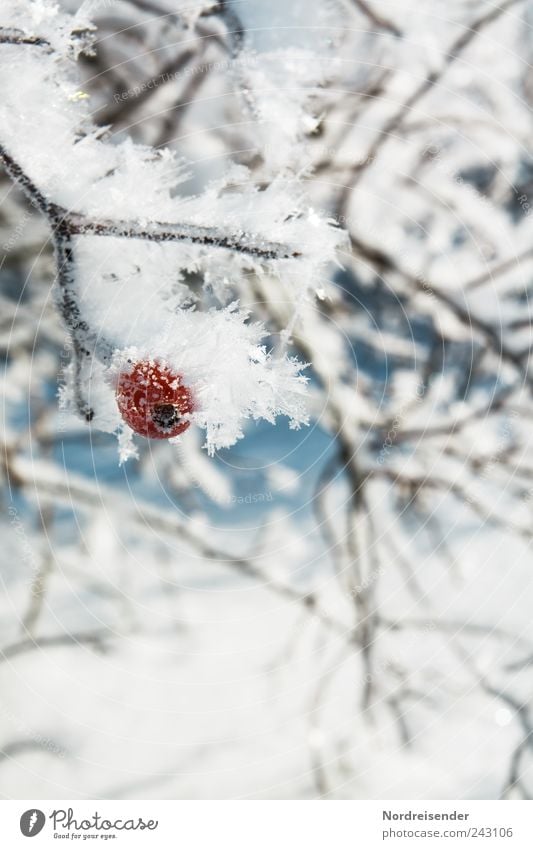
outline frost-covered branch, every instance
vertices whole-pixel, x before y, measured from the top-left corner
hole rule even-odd
[[[397,25],[376,12],[366,0],[352,0],[353,4],[362,12],[377,29],[386,31],[397,37],[401,37],[403,33]]]
[[[20,109],[21,96],[6,100],[2,107],[7,130],[0,134],[0,156],[8,172],[51,223],[55,238],[62,314],[73,336],[74,356],[71,397],[82,416],[102,429],[122,431],[122,458],[132,452],[131,438],[115,408],[111,391],[118,371],[128,362],[158,360],[168,361],[190,387],[195,399],[192,420],[206,429],[208,450],[230,445],[242,435],[241,419],[289,414],[294,427],[306,421],[302,397],[305,382],[294,359],[273,356],[257,343],[266,334],[257,326],[246,325],[247,313],[237,319],[236,302],[227,310],[228,299],[222,295],[222,310],[202,316],[183,309],[188,299],[182,284],[179,299],[174,294],[184,270],[202,270],[206,285],[226,289],[252,274],[284,275],[291,298],[300,299],[317,284],[320,267],[332,260],[343,234],[306,206],[296,178],[288,183],[272,176],[269,187],[257,190],[241,166],[197,195],[176,196],[176,187],[188,179],[184,164],[168,151],[154,151],[126,142],[113,146],[91,123],[83,92],[72,92],[72,53],[91,49],[89,35],[94,27],[82,17],[71,19],[53,7],[45,24],[38,14],[35,20],[47,30],[43,33],[34,30],[34,3],[27,0],[23,8],[7,7],[1,68],[9,92],[11,80],[42,78],[43,97],[51,102],[44,119],[34,93],[28,91],[24,109]],[[129,270],[116,264],[105,273],[116,282],[130,276],[128,297],[138,321],[145,318],[149,302],[154,325],[162,323],[166,331],[151,340],[144,329],[132,335],[122,315],[111,322],[95,300],[104,296],[104,284],[87,280],[94,272],[86,244],[97,250],[94,239],[109,237],[111,253],[123,267],[125,256],[130,256]],[[169,279],[164,291],[154,299],[147,272],[135,292],[131,275],[160,261],[159,277]],[[221,357],[215,370],[209,349],[200,350],[196,340],[216,335],[232,356]],[[234,53],[242,42],[242,28],[230,10],[222,3],[211,14],[220,14],[233,33]],[[97,411],[89,399],[88,382],[99,382]],[[223,398],[241,398],[240,411],[229,408]],[[226,368],[214,393],[208,390],[224,363]],[[183,339],[197,348],[194,358],[182,351]],[[116,249],[120,241],[130,246],[126,255]],[[139,243],[162,248],[157,256]],[[172,61],[174,70],[187,61],[182,57]],[[174,266],[174,281],[168,272]],[[93,357],[99,365],[90,368]]]
[[[440,763],[446,729],[477,728],[467,772],[456,766],[461,791],[529,795],[527,728],[518,725],[532,649],[527,633],[533,487],[531,444],[533,409],[530,374],[532,275],[531,165],[529,157],[532,43],[528,25],[507,5],[460,4],[446,17],[438,0],[429,0],[423,15],[408,1],[400,36],[359,10],[381,18],[386,3],[239,4],[239,22],[222,15],[223,4],[140,0],[96,12],[101,34],[77,69],[70,57],[88,37],[71,38],[72,18],[37,23],[6,18],[6,27],[49,42],[54,55],[31,43],[0,45],[0,67],[7,100],[1,103],[0,140],[21,168],[15,178],[55,231],[60,310],[75,344],[67,344],[48,300],[51,263],[48,234],[15,192],[5,191],[5,285],[0,340],[5,357],[7,425],[6,474],[25,528],[17,529],[17,571],[5,570],[19,621],[1,644],[17,645],[26,626],[36,638],[87,632],[109,618],[121,664],[152,679],[155,658],[174,680],[195,681],[200,655],[225,655],[233,694],[246,667],[246,697],[251,679],[294,692],[293,668],[308,684],[291,703],[306,741],[317,794],[374,792],[387,768],[388,790],[457,795]],[[132,448],[115,415],[113,378],[133,359],[169,359],[201,401],[195,424],[176,444],[138,440],[139,462],[119,471],[110,460],[108,431],[118,430],[124,454]],[[82,646],[51,642],[1,665],[3,674],[34,668],[46,652],[67,669],[108,666]],[[273,420],[277,410],[315,427],[266,439],[264,427],[250,428],[241,452],[205,457],[198,429],[206,429],[210,450],[234,443],[247,419]],[[59,411],[50,391],[71,352],[69,401],[94,414],[90,429]],[[88,95],[98,121],[119,92],[133,92],[135,122],[94,128]],[[231,767],[231,750],[202,744],[202,727],[189,761],[215,756]],[[179,753],[164,792],[179,797],[188,760]],[[54,566],[40,604],[27,604],[53,548]],[[479,754],[497,722],[499,756]],[[404,764],[422,749],[428,754],[414,778]],[[222,52],[223,63],[205,62],[200,43]],[[123,711],[109,711],[109,726],[122,729]],[[34,82],[49,110],[38,109],[29,79]],[[137,100],[137,81],[158,83]],[[165,753],[176,727],[170,719],[164,729]],[[184,68],[179,59],[193,41],[196,52]],[[114,663],[110,694],[123,685]],[[164,80],[160,73],[181,67],[179,79]],[[48,611],[65,618],[49,629]],[[351,244],[338,242],[342,227],[350,232]],[[305,387],[298,362],[310,363]],[[339,244],[342,269],[330,263]],[[367,157],[378,137],[377,160]],[[172,150],[153,150],[163,138]],[[58,686],[59,715],[66,695]]]

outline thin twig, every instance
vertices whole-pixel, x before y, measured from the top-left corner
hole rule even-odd
[[[138,224],[134,221],[115,221],[90,219],[78,213],[65,213],[66,226],[70,235],[85,235],[119,237],[131,239],[137,239],[159,243],[178,242],[185,242],[203,247],[226,249],[263,261],[298,258],[302,253],[290,249],[283,244],[269,242],[251,234],[243,233],[232,233],[216,227],[197,226],[186,223],[169,223],[159,222],[144,226]]]
[[[397,37],[402,37],[404,32],[395,24],[381,15],[374,11],[366,0],[351,0],[359,9],[371,22],[377,29],[385,30],[386,31]]]
[[[4,147],[0,145],[0,160],[13,180],[19,185],[33,203],[49,220],[53,227],[58,228],[62,236],[67,237],[88,235],[95,236],[119,237],[163,243],[172,242],[186,242],[203,247],[226,249],[263,261],[300,258],[301,252],[290,250],[286,245],[270,242],[252,234],[239,232],[233,233],[214,227],[197,226],[186,223],[157,222],[143,227],[134,221],[118,221],[92,219],[76,211],[70,211],[48,199]]]

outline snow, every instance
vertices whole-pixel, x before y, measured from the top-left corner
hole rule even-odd
[[[0,139],[47,195],[76,213],[71,291],[85,324],[70,340],[53,301],[54,262],[43,218],[7,178],[1,183],[0,262],[3,413],[1,471],[6,477],[0,608],[0,794],[25,798],[530,798],[533,791],[524,720],[531,716],[531,549],[532,507],[530,336],[532,201],[529,12],[516,3],[478,33],[452,63],[449,48],[488,11],[485,4],[372,0],[372,9],[403,31],[399,36],[377,25],[349,0],[232,3],[245,28],[240,64],[217,6],[155,0],[162,14],[123,3],[68,3],[2,3],[4,25],[47,38],[54,50],[0,43]],[[194,424],[174,442],[140,440],[121,424],[114,397],[116,378],[128,360],[154,357],[183,375],[198,401]],[[133,93],[191,46],[197,51],[179,75],[162,83],[146,101]],[[105,128],[99,118],[122,90],[132,110]],[[95,411],[90,423],[72,413],[72,398],[79,389]],[[71,30],[92,13],[99,28],[73,40]],[[443,75],[406,107],[431,72]],[[74,341],[90,352],[73,363]]]

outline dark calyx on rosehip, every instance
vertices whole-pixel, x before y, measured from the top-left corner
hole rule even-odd
[[[190,425],[190,415],[194,410],[191,392],[182,382],[182,377],[161,363],[151,360],[134,363],[119,375],[116,391],[117,404],[124,420],[135,432],[147,438],[158,439],[167,439],[178,435],[186,430]]]
[[[167,404],[162,404],[160,405],[155,405],[151,412],[152,421],[159,427],[163,429],[169,429],[181,421],[181,413],[177,405]]]

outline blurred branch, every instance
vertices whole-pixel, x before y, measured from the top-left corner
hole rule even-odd
[[[456,300],[431,282],[413,274],[401,267],[393,256],[382,249],[365,244],[362,240],[350,233],[350,237],[355,251],[377,267],[382,274],[384,271],[395,272],[409,282],[413,289],[429,298],[435,297],[440,303],[446,306],[465,327],[479,332],[495,354],[503,360],[508,362],[519,370],[527,384],[533,387],[533,377],[529,375],[527,363],[523,355],[515,352],[512,348],[505,344],[500,333],[466,306],[462,305]]]
[[[49,220],[53,227],[59,230],[61,237],[81,236],[85,235],[146,240],[158,243],[177,242],[184,242],[204,247],[224,249],[247,255],[262,261],[298,258],[300,253],[278,243],[272,243],[247,234],[229,232],[215,227],[205,227],[186,224],[156,222],[146,226],[140,225],[134,221],[117,221],[96,220],[75,211],[70,211],[47,199],[8,152],[0,145],[0,160],[13,180],[18,183],[29,198]]]
[[[159,69],[157,75],[149,77],[134,87],[131,92],[126,92],[128,97],[106,106],[96,116],[98,123],[102,125],[124,123],[129,119],[130,115],[151,99],[161,86],[168,83],[168,78],[175,76],[189,64],[191,60],[198,56],[198,48],[187,47],[177,56],[169,61]]]
[[[240,575],[253,580],[257,585],[285,600],[301,606],[310,616],[319,620],[322,625],[350,641],[358,641],[352,629],[326,611],[322,609],[317,595],[312,592],[302,592],[270,575],[250,559],[233,556],[209,544],[201,533],[194,532],[189,524],[173,515],[138,499],[133,507],[128,500],[110,490],[105,498],[101,486],[92,487],[88,481],[69,475],[62,481],[57,471],[44,463],[28,469],[22,459],[15,456],[12,451],[4,451],[3,460],[8,478],[17,487],[36,492],[40,502],[64,503],[71,507],[74,503],[80,508],[98,509],[103,507],[110,512],[118,511],[122,522],[127,522],[180,539],[201,557],[237,571]]]
[[[0,762],[10,760],[21,754],[28,752],[40,751],[52,756],[61,757],[65,754],[63,748],[52,740],[30,739],[17,740],[4,744],[0,748]]]
[[[502,518],[492,507],[482,503],[472,492],[456,479],[441,479],[435,474],[434,470],[430,470],[426,476],[411,475],[403,474],[392,469],[378,468],[370,472],[370,476],[385,477],[397,484],[404,484],[414,493],[410,500],[412,502],[418,493],[424,489],[435,489],[452,494],[472,509],[483,522],[487,522],[498,528],[516,535],[528,541],[533,540],[533,528],[529,525],[519,524],[511,519]],[[499,510],[500,505],[496,505]]]
[[[389,119],[385,121],[373,143],[368,148],[364,163],[356,165],[352,170],[353,180],[342,189],[338,203],[338,209],[343,213],[350,194],[357,184],[358,179],[376,158],[383,147],[396,132],[401,128],[404,121],[413,111],[426,94],[435,88],[449,69],[482,31],[499,18],[512,7],[524,0],[505,0],[499,5],[493,6],[489,11],[482,14],[461,32],[459,36],[454,39],[444,53],[441,67],[436,69],[427,76],[404,101]]]
[[[518,270],[521,264],[533,258],[533,248],[529,248],[514,256],[502,261],[487,269],[487,271],[465,282],[464,287],[465,290],[471,291],[479,287],[488,282],[494,283],[496,278],[514,269]]]
[[[375,28],[384,30],[397,37],[403,37],[403,32],[395,24],[373,10],[369,3],[364,0],[351,0],[354,4],[369,20]]]
[[[111,632],[104,629],[87,632],[75,632],[43,637],[31,637],[6,646],[0,649],[0,663],[6,662],[13,658],[32,651],[52,647],[63,647],[73,645],[87,645],[99,651],[107,651],[106,640],[109,639]]]
[[[144,226],[132,221],[111,221],[90,219],[76,212],[69,213],[65,212],[66,221],[65,228],[70,235],[82,236],[86,235],[107,237],[136,239],[160,243],[183,242],[203,247],[223,249],[246,255],[261,261],[298,258],[302,255],[282,244],[269,242],[249,234],[235,233],[214,227],[207,227],[184,224],[158,222]]]

